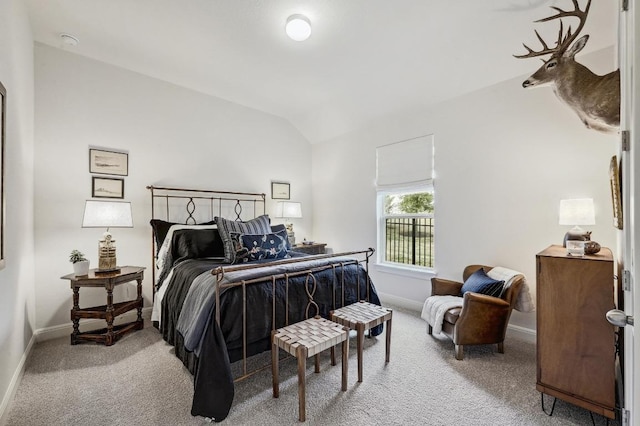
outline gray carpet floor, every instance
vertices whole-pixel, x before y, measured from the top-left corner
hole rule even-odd
[[[364,381],[358,384],[355,339],[351,339],[349,363],[349,385],[346,392],[340,392],[341,367],[330,367],[328,351],[321,355],[321,374],[314,374],[311,359],[307,371],[307,424],[314,425],[589,425],[593,423],[588,411],[558,400],[552,418],[542,412],[540,394],[536,389],[535,345],[507,337],[504,354],[496,353],[494,345],[465,348],[465,360],[455,360],[452,341],[427,335],[425,324],[417,313],[395,308],[394,313],[390,363],[384,363],[384,335],[365,340],[364,363]],[[193,379],[154,328],[148,326],[143,330],[127,335],[112,347],[90,344],[70,346],[68,337],[37,343],[27,361],[25,374],[7,413],[7,425],[199,425],[208,423],[206,419],[190,416]],[[291,358],[280,363],[280,398],[272,398],[271,371],[266,369],[237,384],[234,402],[229,415],[222,423],[232,425],[298,425],[298,407],[296,361]],[[607,424],[603,417],[594,415],[596,425]],[[270,356],[266,353],[254,362],[268,362]],[[544,399],[550,405],[552,398]]]

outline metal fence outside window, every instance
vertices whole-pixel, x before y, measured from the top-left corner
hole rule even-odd
[[[385,244],[386,250],[385,257],[385,261],[390,262],[427,267],[434,267],[434,253],[433,248],[434,237],[433,233],[434,227],[434,221],[432,217],[417,216],[385,217]]]

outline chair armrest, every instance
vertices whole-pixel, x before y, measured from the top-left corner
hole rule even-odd
[[[499,298],[472,292],[466,292],[463,298],[463,306],[456,324],[456,334],[454,342],[469,344],[476,342],[484,342],[491,341],[496,343],[504,340],[506,329],[511,312],[511,307],[509,303]]]
[[[432,288],[431,295],[449,295],[458,296],[462,287],[462,283],[451,280],[435,277],[431,278]]]
[[[483,294],[472,292],[466,292],[464,295],[464,305],[468,306],[469,308],[473,307],[489,309],[498,309],[502,310],[510,307],[510,303],[500,298]]]

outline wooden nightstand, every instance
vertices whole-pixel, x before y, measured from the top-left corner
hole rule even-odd
[[[325,254],[325,249],[326,243],[315,243],[311,244],[297,244],[293,246],[293,250],[296,251],[305,253],[310,254]]]
[[[96,269],[91,269],[88,275],[80,276],[69,274],[60,278],[70,280],[70,286],[73,291],[73,307],[70,312],[73,323],[73,332],[71,336],[71,344],[74,345],[81,341],[92,341],[98,343],[103,343],[107,346],[113,345],[120,337],[131,331],[143,329],[142,310],[143,305],[142,292],[142,286],[144,267],[125,266],[120,268],[120,272],[104,273],[96,273]],[[103,287],[107,293],[107,304],[100,306],[80,308],[79,303],[79,293],[80,287]],[[113,290],[115,286],[137,280],[137,299],[113,304]],[[107,328],[103,329],[84,332],[79,331],[79,319],[104,319],[107,323]],[[114,326],[113,322],[116,317],[137,308],[137,320]]]

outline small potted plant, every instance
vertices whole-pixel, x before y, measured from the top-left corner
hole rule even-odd
[[[88,275],[89,269],[89,260],[86,259],[83,253],[77,250],[72,250],[72,251],[69,257],[69,261],[73,264],[74,272],[75,276],[81,276]]]

